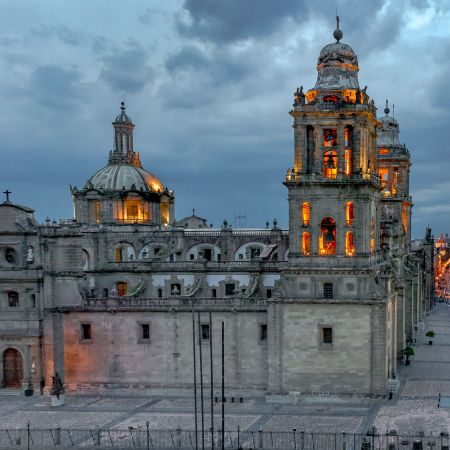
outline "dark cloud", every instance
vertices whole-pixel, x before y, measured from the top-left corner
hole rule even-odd
[[[137,41],[128,41],[122,48],[116,48],[107,55],[101,58],[102,64],[102,68],[100,74],[100,78],[107,83],[113,90],[127,93],[135,93],[141,91],[151,80],[153,76],[153,69],[148,65],[149,57],[148,53]]]
[[[64,110],[72,111],[78,108],[81,103],[83,93],[81,74],[77,68],[73,67],[65,68],[55,65],[46,65],[38,67],[32,72],[29,83],[25,93],[42,107],[49,109],[54,109],[59,111]]]
[[[189,15],[188,19],[180,17],[177,24],[180,31],[188,35],[205,38],[217,42],[229,42],[258,37],[268,37],[286,18],[299,17],[302,9],[302,3],[297,0],[285,0],[278,2],[271,0],[185,0],[184,9]]]

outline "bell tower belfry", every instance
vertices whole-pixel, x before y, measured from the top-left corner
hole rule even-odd
[[[290,113],[294,120],[294,167],[287,172],[285,183],[289,192],[290,261],[301,264],[304,258],[325,257],[356,257],[375,253],[378,248],[379,223],[377,210],[380,196],[380,183],[376,166],[376,134],[377,122],[375,105],[366,92],[367,87],[360,89],[357,75],[359,70],[357,56],[350,46],[339,41],[344,37],[338,22],[334,35],[336,42],[325,46],[320,53],[317,66],[318,74],[316,85],[305,93],[300,87],[294,95],[294,106]]]
[[[268,369],[269,391],[280,393],[298,391],[303,393],[322,392],[342,394],[386,395],[389,378],[396,378],[395,296],[392,292],[388,265],[380,252],[380,201],[382,188],[377,168],[376,133],[378,125],[374,103],[358,83],[358,57],[350,46],[341,42],[343,36],[338,20],[333,42],[321,50],[317,65],[318,77],[314,87],[304,93],[302,86],[295,91],[293,109],[289,112],[294,121],[294,160],[292,169],[288,169],[284,183],[288,190],[289,214],[289,243],[288,264],[282,271],[279,290],[269,303],[267,320],[276,332],[269,334],[269,364]]]

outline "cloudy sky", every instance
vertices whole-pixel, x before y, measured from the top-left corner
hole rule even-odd
[[[112,121],[119,110],[120,102],[125,94],[128,112],[135,124],[135,146],[146,168],[157,175],[177,196],[177,219],[190,214],[192,208],[217,227],[226,217],[233,225],[237,215],[246,215],[246,226],[259,227],[276,218],[281,226],[287,226],[287,190],[281,183],[293,157],[293,135],[290,115],[293,93],[299,84],[311,89],[316,79],[315,65],[321,48],[332,41],[337,3],[344,33],[343,42],[351,44],[359,56],[359,79],[382,113],[386,96],[395,106],[395,115],[401,126],[401,141],[408,145],[412,156],[411,190],[414,199],[413,234],[422,237],[425,225],[431,224],[435,235],[449,230],[450,202],[450,137],[446,134],[450,129],[450,2],[446,0],[169,0],[38,0],[0,0],[1,145],[1,187],[12,191],[12,201],[34,207],[38,220],[72,217],[69,184],[81,187],[94,172],[105,165],[112,142]]]

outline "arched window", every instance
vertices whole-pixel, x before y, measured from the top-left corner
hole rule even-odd
[[[118,296],[122,297],[126,295],[128,290],[128,283],[124,282],[117,282],[116,284],[117,292]]]
[[[351,175],[352,171],[352,151],[349,149],[345,149],[344,155],[345,161],[344,171],[345,175]]]
[[[335,179],[337,174],[337,153],[334,151],[326,151],[323,155],[323,176],[326,178],[331,179]]]
[[[346,205],[346,225],[349,226],[353,225],[354,219],[354,207],[353,202],[347,202]]]
[[[310,255],[310,233],[308,232],[303,232],[302,237],[302,254],[307,256]]]
[[[305,226],[309,225],[310,221],[310,206],[309,202],[304,202],[302,205],[302,222],[304,226]]]
[[[336,223],[334,219],[330,217],[327,217],[322,220],[321,225],[321,233],[319,239],[319,254],[324,255],[336,255]]]
[[[347,232],[346,235],[346,241],[345,248],[347,257],[348,256],[353,256],[355,252],[355,248],[354,244],[353,233],[351,232]]]
[[[116,262],[129,261],[131,261],[135,259],[135,251],[132,245],[126,243],[122,243],[116,246],[114,253],[114,257]]]

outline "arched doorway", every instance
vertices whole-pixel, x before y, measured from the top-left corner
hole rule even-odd
[[[23,364],[22,357],[19,351],[13,348],[9,348],[4,351],[3,356],[3,381],[4,387],[21,387],[23,376]]]

